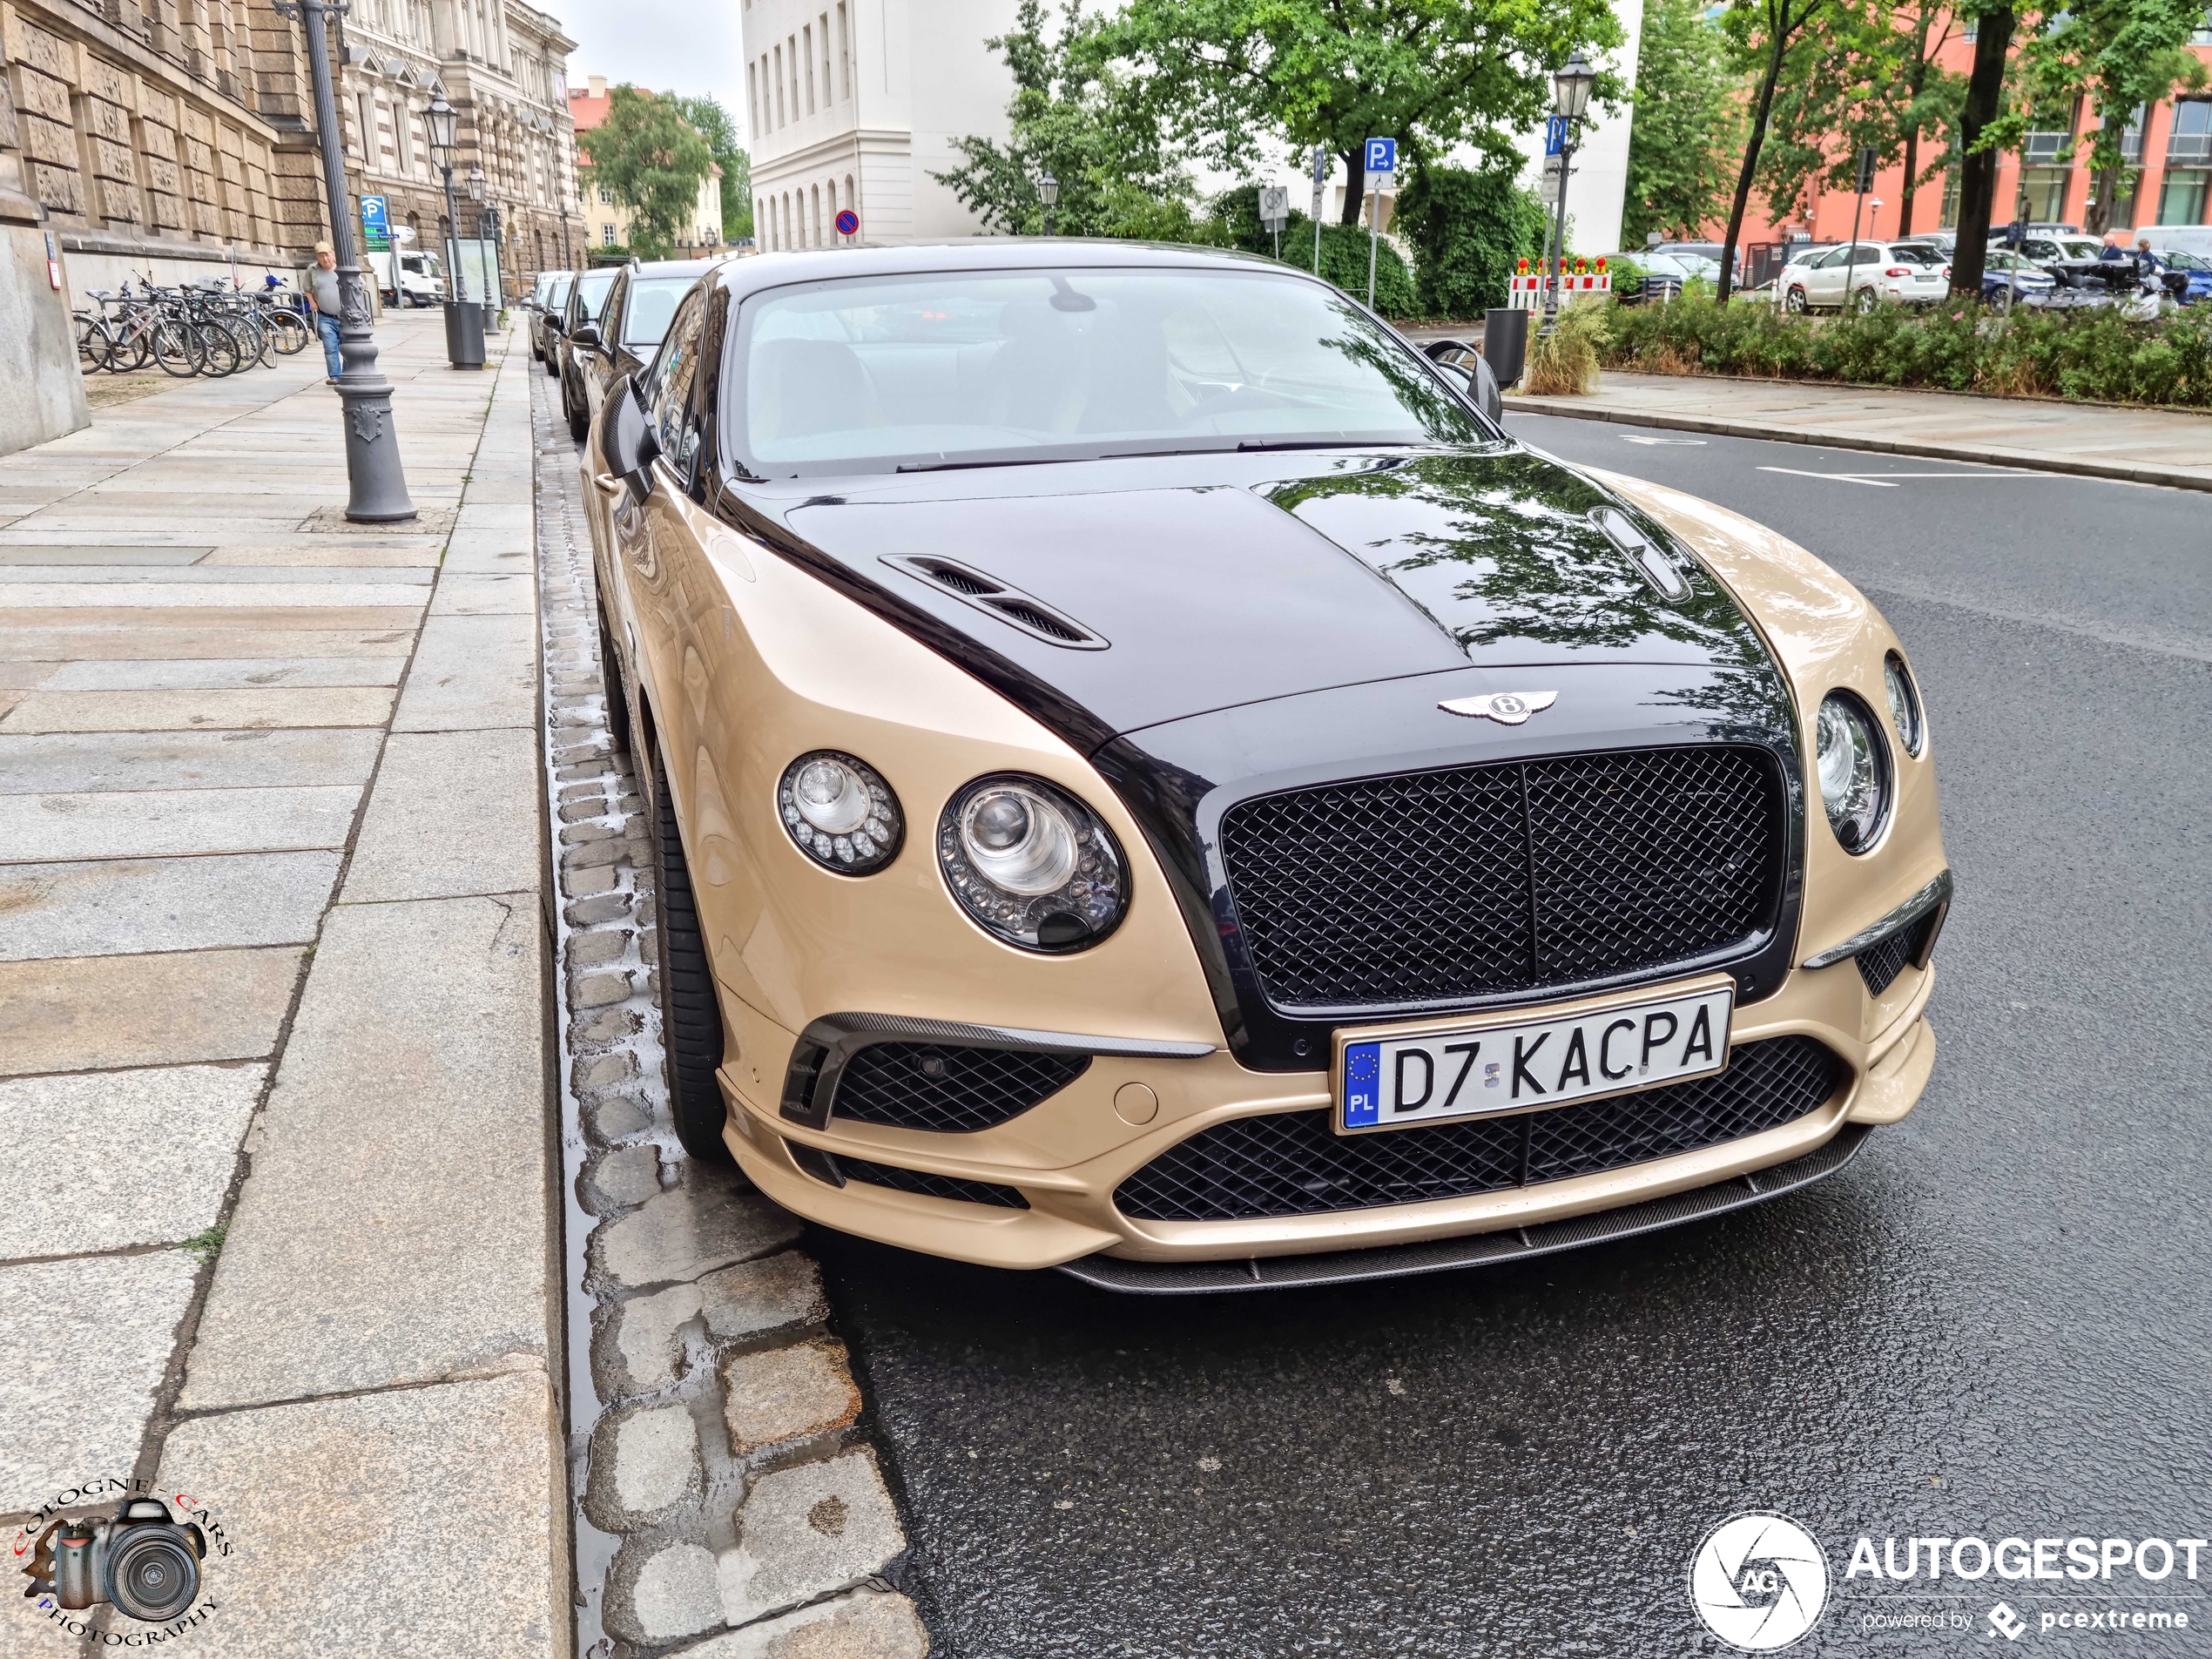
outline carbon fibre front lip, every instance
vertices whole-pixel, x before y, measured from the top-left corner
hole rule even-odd
[[[1855,1156],[1871,1130],[1867,1125],[1848,1123],[1816,1150],[1785,1163],[1648,1202],[1550,1223],[1440,1240],[1312,1255],[1253,1258],[1240,1261],[1157,1264],[1093,1254],[1062,1264],[1057,1270],[1103,1290],[1143,1295],[1190,1295],[1305,1287],[1409,1276],[1528,1260],[1581,1247],[1627,1238],[1722,1215],[1804,1187],[1838,1172]]]

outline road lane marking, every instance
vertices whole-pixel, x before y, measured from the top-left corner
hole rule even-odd
[[[1648,446],[1675,445],[1704,446],[1708,440],[1694,438],[1677,438],[1624,435],[1620,435],[1625,442]]]
[[[2064,475],[2025,469],[1995,469],[1978,472],[1959,471],[1870,475],[1862,473],[1825,472],[1764,465],[1757,468],[1761,471],[1865,484],[1874,487],[1894,488],[1896,480],[1976,478],[2059,477]]]

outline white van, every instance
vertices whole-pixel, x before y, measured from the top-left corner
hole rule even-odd
[[[2212,262],[2212,226],[2196,225],[2143,226],[2125,234],[2125,246],[2131,251],[2139,239],[2148,239],[2154,252],[2177,250]]]
[[[443,303],[446,292],[442,264],[437,255],[428,252],[395,250],[369,253],[364,257],[374,270],[388,305],[432,306]]]

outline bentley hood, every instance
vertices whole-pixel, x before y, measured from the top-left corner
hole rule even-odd
[[[1008,668],[1062,712],[1053,723],[1087,745],[1212,711],[1413,677],[1552,666],[1647,665],[1770,677],[1773,671],[1757,634],[1730,594],[1663,527],[1591,481],[1545,457],[1516,448],[1456,455],[1251,455],[1224,458],[1247,482],[1189,483],[1162,462],[1087,462],[1074,490],[1066,468],[1049,482],[1010,473],[945,475],[941,496],[868,501],[815,498],[783,516],[796,556],[1004,685]],[[1613,507],[1669,553],[1677,578],[1663,586],[1589,515]]]

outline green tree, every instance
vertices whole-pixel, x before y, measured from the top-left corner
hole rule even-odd
[[[1940,0],[1835,0],[1810,27],[1795,70],[1777,93],[1763,172],[1769,200],[1777,218],[1791,211],[1807,184],[1817,179],[1837,189],[1851,190],[1860,150],[1871,147],[1881,166],[1901,164],[1905,177],[1899,200],[1899,235],[1911,233],[1919,189],[1939,175],[1946,165],[1966,85],[1965,78],[1944,70],[1937,57],[1952,38],[1954,17]]]
[[[718,99],[710,95],[674,99],[685,118],[706,140],[714,162],[721,168],[720,200],[723,233],[725,240],[736,244],[753,235],[748,152],[738,143],[736,125]]]
[[[1230,172],[1274,158],[1285,139],[1300,159],[1318,144],[1340,158],[1348,170],[1342,222],[1357,224],[1363,206],[1365,139],[1394,137],[1414,165],[1466,142],[1498,157],[1517,153],[1516,136],[1534,126],[1550,105],[1549,73],[1575,49],[1617,46],[1622,34],[1607,0],[1134,0],[1095,35],[1092,47],[1134,65],[1133,90],[1201,158]],[[1620,97],[1619,79],[1607,71],[1595,90],[1602,101]]]
[[[1703,0],[1651,0],[1643,11],[1625,192],[1622,239],[1628,247],[1640,246],[1651,232],[1689,238],[1721,212],[1743,133],[1739,79],[1730,64],[1726,37],[1707,19]]]
[[[2125,163],[2119,145],[2136,107],[2155,105],[2179,90],[2199,90],[2208,82],[2207,65],[2186,44],[2194,30],[2205,25],[2203,0],[2074,0],[2061,10],[2047,11],[2020,51],[2020,107],[2046,106],[2068,110],[2078,97],[2087,113],[2087,165],[2100,180],[2096,203],[2108,214]],[[2106,225],[2092,220],[2090,227],[2101,232]]]
[[[606,187],[616,201],[632,209],[630,245],[647,258],[666,257],[679,233],[693,223],[700,182],[708,176],[714,159],[707,141],[682,115],[678,102],[625,84],[611,88],[609,112],[601,125],[579,135],[579,145],[589,157],[595,182]]]
[[[1546,227],[1546,209],[1532,193],[1520,187],[1510,167],[1493,167],[1480,172],[1424,165],[1399,201],[1393,227],[1409,239],[1416,252],[1416,295],[1420,315],[1470,320],[1507,301],[1509,280],[1519,260],[1541,255]]]
[[[1743,0],[1724,14],[1723,21],[1737,65],[1756,78],[1747,137],[1743,151],[1723,242],[1718,296],[1725,303],[1733,290],[1736,253],[1752,185],[1757,175],[1778,89],[1786,69],[1795,64],[1802,71],[1806,33],[1831,0]]]
[[[1275,258],[1277,240],[1258,215],[1258,185],[1245,185],[1221,193],[1211,203],[1208,241]],[[1338,224],[1321,226],[1318,273],[1364,304],[1368,292],[1370,237],[1366,227]],[[1389,239],[1381,239],[1374,245],[1374,309],[1386,317],[1406,319],[1426,314],[1413,273]],[[1316,270],[1314,226],[1310,217],[1292,208],[1281,234],[1281,262],[1304,271]]]
[[[1188,172],[1168,157],[1157,120],[1132,101],[1124,81],[1093,47],[1099,21],[1083,15],[1076,0],[1066,6],[1056,39],[1048,39],[1042,0],[1022,0],[1013,30],[983,43],[1005,58],[1017,89],[1008,106],[1011,132],[1005,145],[972,135],[952,139],[963,165],[932,177],[948,188],[993,231],[1032,236],[1045,232],[1048,216],[1037,185],[1048,174],[1058,183],[1059,199],[1050,214],[1051,228],[1059,234],[1184,241],[1213,239],[1197,211],[1197,192]]]

